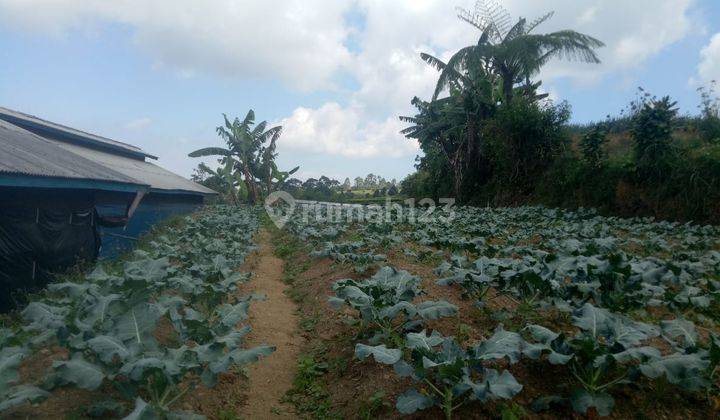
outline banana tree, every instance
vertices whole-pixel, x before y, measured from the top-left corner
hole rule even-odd
[[[281,128],[269,134],[270,143],[266,146],[263,146],[258,154],[258,159],[256,163],[260,177],[264,181],[265,194],[270,194],[273,190],[273,180],[275,180],[278,188],[286,181],[289,176],[299,170],[299,166],[289,171],[280,171],[277,166],[275,160],[278,154],[276,151],[277,141],[281,133]]]
[[[275,181],[275,189],[281,188],[290,176],[299,170],[299,165],[289,171],[280,171],[274,161],[270,164],[271,168],[271,172],[270,179],[267,183],[268,193],[271,192],[272,182]]]
[[[218,134],[227,144],[227,148],[217,147],[208,147],[197,150],[189,154],[190,157],[221,156],[221,164],[227,164],[229,160],[233,162],[233,172],[240,172],[248,192],[248,204],[255,204],[259,199],[259,189],[256,182],[257,163],[259,159],[258,155],[262,153],[264,143],[269,139],[277,140],[282,127],[274,127],[266,130],[267,125],[265,121],[255,124],[255,116],[254,111],[250,110],[242,121],[237,117],[231,122],[224,113],[224,126],[219,126],[216,130]]]
[[[237,162],[230,158],[227,158],[224,166],[222,166],[214,170],[203,163],[199,165],[200,170],[201,170],[217,180],[221,187],[221,192],[226,201],[234,205],[238,205],[246,194],[247,196],[247,190],[241,176],[241,173],[233,170]]]

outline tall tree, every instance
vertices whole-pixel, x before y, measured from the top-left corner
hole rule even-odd
[[[594,38],[571,30],[567,30],[538,35],[531,32],[551,17],[551,12],[529,24],[523,17],[513,26],[508,12],[494,0],[477,1],[475,12],[471,12],[460,9],[459,18],[479,29],[481,34],[476,44],[463,48],[453,55],[446,63],[428,54],[421,54],[421,58],[441,72],[431,102],[426,102],[414,97],[412,102],[419,111],[413,117],[400,117],[413,125],[402,131],[407,137],[417,138],[426,156],[434,155],[444,156],[453,174],[453,194],[462,201],[462,187],[468,178],[474,183],[481,183],[492,173],[487,156],[483,156],[480,132],[484,123],[496,113],[498,108],[512,103],[514,95],[520,94],[534,103],[545,96],[537,93],[540,83],[531,80],[552,57],[563,57],[596,63],[600,62],[594,50],[604,44]],[[450,91],[447,97],[439,98],[440,93]]]
[[[364,186],[364,179],[361,177],[356,177],[354,180],[354,188],[357,189],[362,189]]]
[[[525,18],[520,18],[515,25],[509,26],[510,18],[508,12],[496,2],[491,0],[477,1],[475,11],[471,12],[463,9],[459,9],[459,18],[480,30],[481,34],[476,44],[461,49],[445,63],[427,53],[420,56],[427,62],[442,71],[433,98],[436,99],[441,92],[448,87],[467,88],[468,74],[483,73],[493,82],[500,81],[502,88],[502,97],[505,102],[510,102],[517,90],[533,96],[539,84],[533,84],[531,80],[547,62],[554,58],[563,58],[591,63],[601,63],[594,50],[605,45],[602,42],[588,35],[571,30],[564,30],[543,34],[532,33],[537,27],[552,17],[553,11],[529,23]]]

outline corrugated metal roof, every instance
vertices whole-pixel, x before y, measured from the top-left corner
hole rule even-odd
[[[0,119],[4,120],[32,131],[43,130],[43,133],[36,133],[44,136],[47,134],[64,135],[89,145],[129,154],[142,158],[149,157],[153,159],[157,159],[157,157],[150,154],[135,146],[83,131],[42,119],[38,117],[2,107],[0,107]]]
[[[137,185],[139,189],[147,188],[147,184],[127,175],[67,150],[48,140],[7,122],[0,120],[0,174],[8,174],[83,180],[89,179],[108,182]]]
[[[50,139],[46,140],[51,142],[64,149],[136,180],[136,182],[141,182],[150,185],[151,190],[174,192],[189,192],[201,194],[217,194],[216,192],[199,184],[182,177],[172,172],[158,166],[152,163],[87,148]]]
[[[61,125],[30,115],[0,107],[0,121],[6,129],[7,141],[0,135],[0,173],[4,169],[9,173],[64,178],[117,181],[147,186],[156,191],[201,194],[218,194],[212,190],[146,161],[146,157],[157,158],[144,152],[140,148]],[[20,137],[7,135],[12,129],[14,133],[25,133]],[[21,141],[28,136],[32,136],[31,140]]]

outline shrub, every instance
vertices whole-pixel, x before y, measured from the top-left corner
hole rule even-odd
[[[701,103],[699,107],[701,112],[700,118],[697,124],[700,132],[704,140],[711,142],[720,142],[720,99],[715,95],[716,81],[713,80],[708,87],[700,87],[696,90],[700,93],[701,99]]]
[[[672,132],[678,110],[675,102],[671,100],[668,95],[660,99],[651,98],[643,103],[634,118],[631,132],[634,142],[634,157],[639,177],[641,182],[646,180],[652,182],[660,180],[669,169],[670,163],[673,153],[671,141]]]
[[[710,144],[701,147],[687,150],[682,150],[681,154],[684,158],[683,165],[679,165],[673,170],[671,180],[659,187],[664,200],[672,200],[675,206],[674,212],[663,216],[673,218],[700,220],[716,223],[720,222],[720,144]]]
[[[493,178],[503,184],[525,193],[531,192],[537,180],[561,153],[568,140],[565,127],[570,115],[569,105],[565,102],[558,105],[532,102],[519,96],[506,106],[501,106],[495,116],[487,120],[483,129],[485,153],[492,162],[494,171]]]
[[[607,130],[603,124],[596,124],[582,137],[580,145],[585,163],[594,168],[598,168],[602,166],[607,157],[607,154],[604,147],[607,142]]]
[[[611,159],[606,161],[601,167],[592,166],[569,153],[556,160],[554,164],[541,179],[535,195],[540,202],[554,206],[574,208],[581,207],[595,207],[608,211],[615,210],[615,199],[617,185],[624,179],[630,178],[633,170],[631,163],[626,160]]]

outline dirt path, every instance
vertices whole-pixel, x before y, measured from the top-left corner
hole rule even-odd
[[[304,341],[298,330],[298,321],[295,303],[284,294],[287,287],[282,281],[283,273],[283,260],[274,256],[269,232],[262,230],[256,238],[259,249],[253,269],[254,277],[248,284],[256,293],[266,295],[268,299],[264,301],[256,301],[251,304],[249,312],[252,329],[247,342],[248,346],[267,344],[275,346],[277,350],[265,359],[248,367],[249,384],[247,394],[247,405],[241,409],[242,417],[248,419],[269,419],[283,417],[295,417],[291,405],[281,403],[281,399],[292,386],[293,379],[295,374],[298,354]]]

